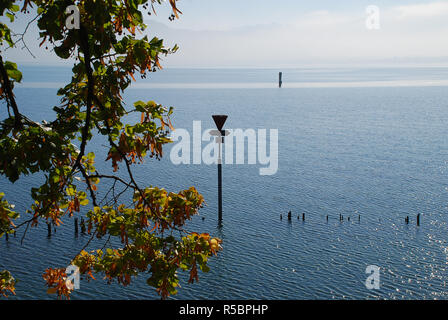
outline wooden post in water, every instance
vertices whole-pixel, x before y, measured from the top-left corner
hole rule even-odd
[[[282,72],[279,72],[279,88],[281,88],[282,84]]]
[[[305,213],[302,213],[302,220],[305,221]]]
[[[81,218],[81,223],[80,221],[81,227],[81,233],[84,235],[86,231],[86,229],[85,222],[83,218]],[[203,220],[205,219],[203,218],[202,218]]]
[[[75,235],[78,235],[78,218],[75,218],[74,221],[75,231]]]
[[[9,240],[9,236],[7,231],[5,234],[6,240],[7,242]]]
[[[47,236],[50,237],[51,237],[51,223],[47,222]]]
[[[421,225],[420,224],[420,214],[421,213],[417,214],[417,226]]]
[[[288,216],[288,220],[291,220],[292,216],[291,210],[290,212],[289,210],[288,214],[287,218]]]
[[[409,224],[409,216],[406,216],[405,221],[406,224]]]

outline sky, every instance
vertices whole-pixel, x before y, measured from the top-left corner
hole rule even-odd
[[[183,13],[178,20],[169,21],[170,10],[169,3],[156,7],[157,15],[145,15],[145,21],[149,26],[145,32],[149,37],[157,36],[164,39],[167,46],[178,44],[180,48],[177,53],[164,58],[163,65],[170,68],[225,68],[238,67],[271,68],[286,67],[368,65],[427,65],[448,66],[448,1],[384,0],[317,0],[311,1],[289,0],[179,0],[178,7]],[[65,63],[39,48],[38,32],[35,24],[26,36],[27,43],[37,57],[35,60],[26,50],[20,48],[5,51],[7,58],[23,64],[58,64]],[[379,9],[379,29],[367,29],[366,22],[370,16],[366,9],[373,4]],[[25,24],[23,20],[14,26],[19,30],[23,30]]]

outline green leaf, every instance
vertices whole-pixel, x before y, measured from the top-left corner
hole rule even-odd
[[[13,22],[15,17],[14,16],[14,15],[8,12],[7,11],[6,15],[10,20],[10,22]]]
[[[68,187],[66,190],[67,195],[70,196],[74,196],[75,194],[75,189],[72,187]]]
[[[18,82],[20,82],[22,78],[22,74],[17,68],[17,64],[9,61],[6,61],[4,64],[6,70],[9,77],[14,80]]]

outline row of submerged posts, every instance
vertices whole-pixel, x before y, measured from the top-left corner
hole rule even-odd
[[[74,233],[76,237],[79,233],[79,227],[81,230],[81,234],[86,234],[86,224],[83,218],[81,216],[81,220],[79,224],[78,222],[78,218],[74,218]],[[51,222],[47,222],[47,236],[50,237],[51,237],[52,233],[52,230],[56,233],[56,228],[52,229],[52,223]]]
[[[302,217],[302,221],[305,221],[305,213],[300,214],[296,218],[300,220],[300,217]],[[290,210],[287,215],[287,218],[290,222],[292,219],[292,213]],[[339,221],[343,221],[344,218],[342,214],[340,214],[339,217]],[[283,216],[281,213],[280,215],[280,220],[284,219],[283,218]],[[328,222],[329,218],[329,215],[326,215],[326,219]],[[358,215],[358,221],[360,221],[360,215]],[[349,216],[347,220],[350,221],[350,217]]]
[[[302,216],[302,221],[305,221],[305,213],[300,214],[296,216],[299,221]],[[416,225],[419,226],[420,226],[420,212],[416,217]],[[292,219],[292,213],[290,210],[287,215],[287,218],[290,222]],[[341,214],[339,214],[339,221],[343,221],[344,220],[344,216]],[[406,224],[409,224],[409,216],[406,216],[405,221]],[[358,214],[358,221],[359,223],[361,219],[361,215]],[[330,220],[329,219],[329,215],[326,215],[326,221]],[[283,218],[283,216],[281,213],[280,215],[280,220],[284,219]],[[350,221],[350,217],[351,216],[347,217],[347,221]]]
[[[82,235],[86,234],[86,224],[82,216],[80,221],[78,224],[78,218],[74,218],[74,232],[75,236],[78,236],[80,228]],[[47,222],[47,236],[51,238],[52,232],[56,233],[56,228],[53,228],[53,224],[51,222]],[[305,221],[306,217],[305,213],[300,213],[302,214],[297,215],[297,219],[300,220]],[[419,213],[416,217],[416,225],[420,227],[420,218],[421,214]],[[292,219],[292,213],[290,210],[287,214],[287,218],[290,222]],[[410,221],[409,216],[405,216],[405,224],[409,224]],[[339,214],[339,221],[343,221],[345,217],[341,214]],[[9,240],[9,234],[5,233],[6,240]],[[361,215],[358,214],[358,223],[361,219]],[[283,220],[283,215],[280,213],[280,220]],[[326,221],[329,221],[329,215],[326,215]],[[350,221],[350,217],[351,216],[347,217],[347,221]],[[14,237],[16,236],[16,232],[14,232]]]
[[[83,218],[82,217],[80,223],[78,223],[78,218],[74,218],[74,233],[77,237],[79,233],[79,229],[81,229],[81,233],[82,235],[86,234],[86,224]],[[46,222],[47,226],[47,236],[50,237],[52,236],[52,233],[56,233],[56,228],[52,222]],[[9,238],[9,234],[5,232],[5,238],[8,242]],[[16,233],[15,229],[12,234],[16,237]]]

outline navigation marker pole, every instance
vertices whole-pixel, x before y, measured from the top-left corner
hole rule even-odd
[[[224,142],[224,136],[228,135],[230,132],[226,130],[221,130],[227,118],[227,115],[211,115],[214,121],[218,130],[211,130],[210,135],[216,136],[215,140],[218,144],[219,149],[218,150],[218,208],[218,221],[221,222],[222,220],[222,165],[221,146]]]

